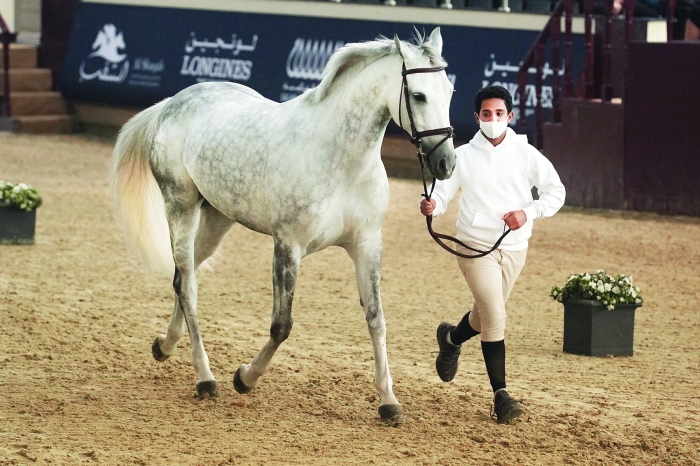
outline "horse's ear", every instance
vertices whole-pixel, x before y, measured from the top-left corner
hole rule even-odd
[[[400,40],[396,34],[394,38],[394,39],[396,47],[399,53],[404,60],[406,58],[402,49],[402,45]]]
[[[430,35],[428,42],[429,46],[437,51],[439,55],[442,55],[443,42],[440,31],[440,27],[436,27]]]

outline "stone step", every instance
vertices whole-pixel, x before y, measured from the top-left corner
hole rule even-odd
[[[8,131],[16,133],[47,134],[66,134],[75,132],[77,128],[76,118],[71,115],[35,115],[33,116],[0,117],[0,131]]]
[[[13,132],[22,133],[45,134],[66,134],[74,132],[75,128],[74,118],[70,115],[42,115],[38,116],[22,116],[14,117],[13,128]]]
[[[39,115],[63,115],[69,113],[67,103],[63,98],[59,92],[12,92],[10,96],[12,117]]]
[[[10,93],[21,92],[52,91],[52,73],[50,69],[32,68],[15,68],[10,70]],[[4,95],[4,73],[0,73],[0,95]]]
[[[37,58],[37,46],[13,43],[10,46],[10,68],[36,68],[38,63]],[[0,62],[0,67],[3,65]],[[2,48],[1,44],[0,48]],[[2,56],[1,52],[0,56]]]

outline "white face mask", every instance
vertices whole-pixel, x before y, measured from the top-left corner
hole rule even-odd
[[[496,121],[490,122],[485,122],[480,120],[480,128],[487,137],[493,139],[500,137],[506,130],[508,123],[507,119],[500,122]]]

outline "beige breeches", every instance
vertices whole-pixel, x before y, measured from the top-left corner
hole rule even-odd
[[[481,333],[481,341],[490,342],[504,340],[506,321],[506,314],[505,305],[513,287],[525,263],[527,250],[511,251],[498,249],[487,256],[473,259],[457,257],[459,266],[475,299],[469,318],[469,323],[472,328]],[[458,245],[457,252],[474,255],[474,252]],[[466,243],[471,247],[484,250],[484,246],[476,244]]]

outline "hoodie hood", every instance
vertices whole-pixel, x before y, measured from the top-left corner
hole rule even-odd
[[[478,148],[490,151],[499,150],[503,147],[510,146],[516,144],[528,144],[527,135],[522,135],[516,134],[509,126],[506,131],[504,140],[497,146],[493,146],[483,134],[480,129],[469,143]]]

